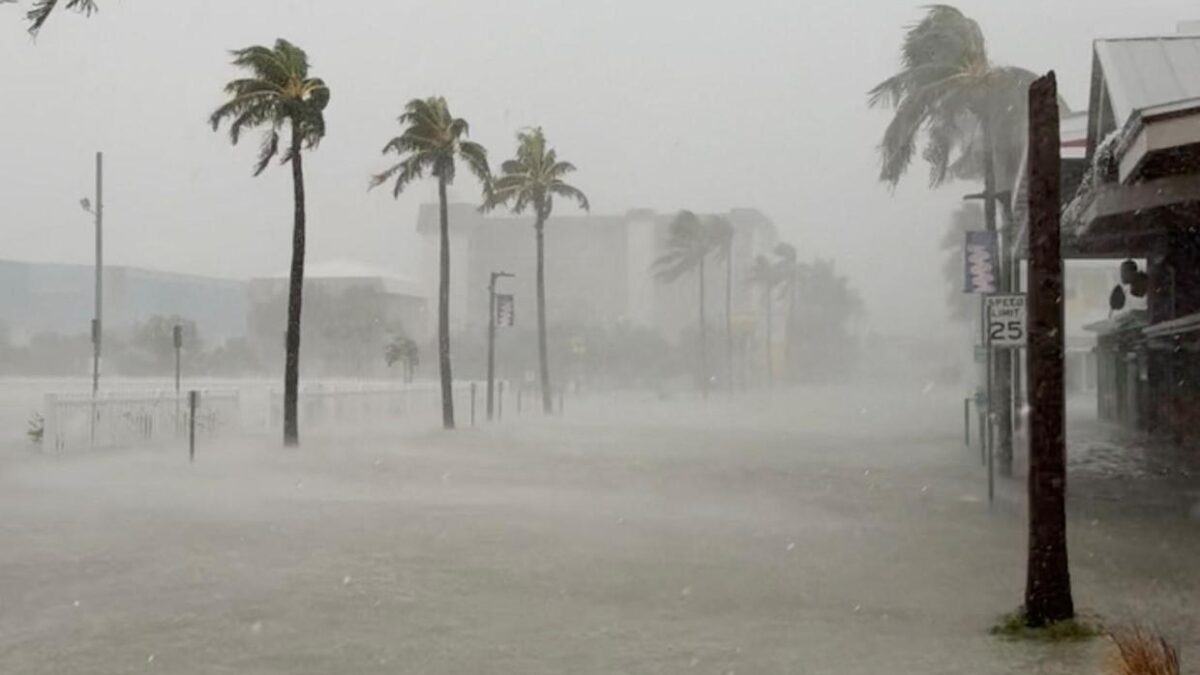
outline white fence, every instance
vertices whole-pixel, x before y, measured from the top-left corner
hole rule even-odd
[[[422,382],[410,384],[384,383],[305,384],[300,387],[297,404],[300,428],[325,428],[369,425],[408,420],[421,421],[433,424],[441,420],[441,390],[438,382]],[[474,382],[455,382],[452,388],[456,420],[461,427],[471,423],[473,411],[477,421],[482,421],[485,414],[486,383]],[[282,427],[283,393],[274,388],[269,394],[268,427],[274,429]]]
[[[187,392],[178,395],[173,391],[147,392],[127,391],[101,394],[93,398],[90,394],[52,393],[44,396],[43,447],[56,451],[93,447],[98,448],[147,444],[184,437],[190,425]],[[195,420],[197,435],[211,436],[220,433],[241,428],[241,399],[237,390],[201,390]]]

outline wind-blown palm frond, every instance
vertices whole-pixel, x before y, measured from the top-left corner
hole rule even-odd
[[[515,158],[504,162],[501,166],[501,175],[495,179],[490,197],[485,200],[482,208],[486,211],[507,204],[513,213],[521,213],[531,207],[541,222],[546,220],[552,211],[554,198],[560,197],[574,201],[581,208],[586,211],[590,210],[589,200],[582,191],[564,181],[563,177],[576,171],[575,166],[568,162],[558,160],[556,151],[548,146],[541,126],[520,131],[517,135],[518,145]]]
[[[230,81],[223,89],[229,99],[209,116],[209,123],[216,132],[225,121],[229,123],[230,141],[236,145],[245,129],[266,128],[254,172],[258,176],[281,151],[280,131],[289,124],[293,134],[293,142],[282,156],[282,163],[290,162],[295,146],[314,149],[325,135],[324,111],[330,100],[330,90],[322,79],[308,77],[309,67],[307,56],[303,50],[281,38],[273,47],[253,46],[231,52],[233,65],[249,72],[251,76]]]
[[[709,236],[716,256],[723,261],[728,259],[732,254],[735,232],[733,225],[725,217],[715,216],[708,221]]]
[[[100,9],[95,0],[35,0],[31,9],[26,12],[26,18],[30,23],[28,30],[31,34],[36,36],[55,10],[61,5],[66,9],[80,12],[86,15],[90,15]],[[10,3],[16,0],[3,0]]]
[[[698,268],[702,260],[713,251],[713,242],[709,231],[697,215],[690,211],[684,210],[679,213],[669,226],[668,235],[665,252],[655,260],[651,268],[656,279],[664,283],[672,283],[688,273]]]
[[[1024,96],[1035,75],[1020,68],[993,65],[988,58],[984,36],[979,24],[949,5],[929,5],[924,18],[907,29],[901,46],[901,71],[883,81],[867,94],[870,107],[888,106],[896,110],[879,147],[881,161],[880,180],[895,186],[910,166],[922,135],[925,145],[921,154],[930,166],[930,185],[937,186],[952,178],[979,178],[982,174],[982,145],[989,136],[1001,170],[1001,184],[1011,184],[1024,138]],[[988,135],[977,132],[981,125],[988,125]]]
[[[421,178],[427,173],[450,184],[454,182],[457,161],[462,161],[483,185],[485,195],[489,194],[492,181],[485,147],[468,139],[469,125],[464,119],[452,117],[444,97],[430,97],[425,99],[411,99],[397,120],[403,128],[401,134],[391,139],[383,148],[383,155],[394,154],[401,158],[394,165],[372,177],[369,188],[374,188],[389,182],[393,182],[393,195],[397,196],[413,181]]]

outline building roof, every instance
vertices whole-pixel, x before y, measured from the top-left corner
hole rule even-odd
[[[1200,97],[1200,35],[1174,35],[1153,37],[1097,40],[1094,46],[1097,60],[1102,70],[1117,129],[1123,127],[1136,111],[1194,98]]]
[[[312,262],[305,265],[304,275],[306,280],[380,280],[388,292],[400,295],[408,295],[416,297],[423,297],[421,286],[418,282],[388,269],[377,267],[361,261],[349,259],[334,259],[318,262]],[[287,271],[267,277],[272,280],[285,280],[291,274]]]

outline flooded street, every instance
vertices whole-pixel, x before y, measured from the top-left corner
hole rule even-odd
[[[282,450],[275,439],[201,448],[193,467],[181,447],[56,456],[6,451],[0,465],[0,672],[9,673],[831,673],[1099,673],[1105,642],[1056,646],[1003,642],[986,634],[998,616],[1020,604],[1024,582],[1025,520],[1022,483],[1004,483],[990,512],[977,452],[963,448],[957,392],[894,387],[871,391],[847,388],[707,401],[596,397],[575,400],[564,418],[511,417],[495,428],[387,437],[363,433],[352,443],[313,438],[299,450]],[[1070,540],[1075,594],[1081,608],[1111,621],[1142,620],[1180,641],[1187,665],[1200,645],[1193,603],[1199,584],[1200,524],[1178,500],[1157,499],[1161,478],[1086,473],[1070,487]]]

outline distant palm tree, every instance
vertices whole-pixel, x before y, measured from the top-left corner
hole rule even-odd
[[[787,376],[792,377],[796,376],[796,336],[797,304],[802,266],[799,262],[797,250],[792,244],[781,242],[774,247],[773,251],[776,257],[775,268],[781,295],[786,302],[787,312],[785,322],[785,360]]]
[[[291,133],[281,162],[292,165],[294,216],[286,333],[284,412],[284,444],[295,447],[299,441],[297,411],[302,300],[306,235],[306,211],[302,151],[316,147],[326,134],[324,111],[330,101],[330,90],[321,79],[309,77],[309,60],[304,50],[280,38],[273,47],[254,46],[232,52],[234,66],[249,71],[250,77],[231,81],[224,87],[229,100],[211,114],[209,121],[215,131],[228,119],[231,142],[236,145],[244,129],[262,127],[266,129],[254,173],[259,176],[279,153],[281,142],[280,132],[286,127]]]
[[[735,238],[735,230],[732,224],[726,219],[722,217],[715,217],[709,222],[710,234],[718,259],[723,260],[726,268],[724,309],[726,358],[726,376],[728,389],[732,394],[734,386],[733,380],[734,368],[734,347],[732,309],[732,292],[734,272],[734,261],[733,250]]]
[[[26,12],[26,19],[30,22],[29,33],[36,35],[54,11],[60,4],[67,9],[81,12],[89,15],[99,10],[96,0],[35,0],[31,9]],[[17,0],[0,0],[0,3],[14,2]]]
[[[517,133],[518,145],[516,158],[502,163],[500,176],[494,180],[492,193],[484,204],[484,209],[489,210],[501,204],[509,204],[512,213],[519,214],[532,207],[535,219],[534,226],[536,238],[536,276],[539,364],[543,407],[546,414],[553,413],[547,347],[547,341],[544,260],[544,227],[553,210],[554,196],[572,199],[585,211],[591,210],[585,193],[563,181],[563,177],[577,170],[571,163],[558,160],[555,149],[547,147],[543,130],[539,127]]]
[[[664,283],[671,283],[691,272],[696,272],[698,287],[699,340],[700,350],[697,376],[702,394],[707,396],[709,381],[707,350],[706,292],[705,285],[705,261],[714,249],[712,231],[691,211],[681,211],[670,224],[666,251],[652,265],[656,279]]]
[[[772,385],[774,381],[773,332],[773,295],[780,282],[779,270],[764,255],[758,255],[749,271],[749,283],[760,287],[762,294],[765,312],[765,356],[766,376],[768,385]]]
[[[909,167],[922,131],[926,140],[922,155],[930,165],[930,185],[938,186],[951,177],[970,178],[982,176],[984,184],[985,227],[990,232],[996,232],[996,204],[999,193],[1013,188],[1025,125],[1025,99],[1034,74],[1021,68],[994,65],[989,59],[980,25],[949,5],[931,5],[923,19],[909,28],[902,43],[900,72],[877,85],[869,94],[870,106],[890,106],[896,110],[879,147],[882,161],[880,179],[895,186]],[[1008,351],[1001,351],[996,358],[999,462],[1001,473],[1012,476],[1011,361]],[[1003,263],[1000,290],[1010,291],[1012,280]],[[1011,223],[1007,224],[1004,249],[1011,249]]]
[[[444,429],[453,429],[455,425],[453,403],[449,324],[450,262],[449,224],[447,188],[455,180],[457,160],[464,162],[470,171],[483,183],[485,198],[490,194],[491,177],[485,147],[468,139],[469,125],[464,119],[453,117],[444,98],[436,97],[410,100],[398,120],[403,129],[402,133],[388,142],[383,149],[383,154],[395,153],[402,159],[387,170],[373,177],[371,184],[372,188],[394,180],[393,194],[396,198],[409,183],[424,176],[427,172],[437,179],[440,211],[439,333],[438,339],[443,418]]]

